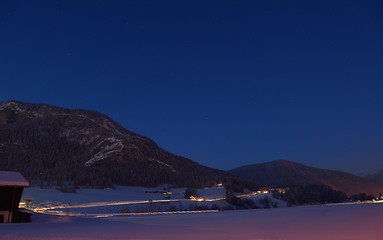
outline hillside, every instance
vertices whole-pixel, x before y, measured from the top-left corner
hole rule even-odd
[[[244,166],[228,171],[232,174],[241,178],[253,180],[262,186],[274,187],[285,187],[298,186],[310,184],[322,184],[330,187],[335,190],[341,191],[349,195],[365,192],[365,193],[377,195],[381,192],[383,192],[383,186],[345,172],[322,169],[310,167],[305,165],[285,160],[279,160],[270,162]]]
[[[171,183],[178,186],[201,186],[214,181],[221,181],[229,175],[225,172],[203,166],[186,158],[174,155],[162,149],[154,142],[148,138],[136,134],[122,127],[107,116],[94,111],[65,109],[43,104],[32,104],[15,101],[9,101],[0,104],[0,170],[10,170],[19,171],[30,180],[34,179],[47,184],[60,184],[68,183],[75,185],[107,186],[113,184],[137,186],[154,186],[165,183]]]
[[[375,171],[373,171],[368,173],[364,175],[362,175],[362,177],[368,180],[379,184],[383,184],[383,169]]]

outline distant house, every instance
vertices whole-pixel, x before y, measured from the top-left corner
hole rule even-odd
[[[29,185],[28,181],[18,172],[4,171],[0,171],[0,223],[5,223],[24,222],[29,220],[30,214],[18,210],[20,200],[23,192],[24,187],[28,187]]]

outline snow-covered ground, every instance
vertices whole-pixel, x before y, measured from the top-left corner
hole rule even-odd
[[[383,217],[383,203],[374,204],[352,204],[320,206],[321,205],[285,208],[227,211],[202,214],[143,216],[137,216],[102,218],[56,217],[34,215],[34,223],[16,224],[0,224],[0,239],[13,240],[64,240],[133,239],[243,239],[266,240],[363,240],[379,240],[383,239],[382,221]]]
[[[196,210],[197,206],[202,207],[209,208],[214,204],[223,207],[228,205],[223,199],[225,195],[225,191],[223,187],[216,187],[200,189],[201,193],[200,197],[203,197],[207,201],[193,201],[188,199],[184,199],[185,188],[175,188],[169,189],[164,186],[160,186],[156,188],[131,187],[121,186],[116,186],[116,189],[78,189],[76,193],[63,193],[54,188],[46,188],[42,189],[35,187],[25,189],[22,199],[27,199],[32,201],[34,210],[40,211],[47,207],[67,213],[86,214],[95,214],[99,213],[103,214],[110,213],[133,212],[152,211],[165,212],[170,210],[175,211],[192,210]],[[220,201],[210,201],[220,199]]]
[[[164,187],[152,188],[136,187],[116,186],[116,189],[90,189],[82,188],[77,190],[76,189],[77,193],[65,193],[58,191],[55,187],[49,188],[43,188],[35,187],[25,188],[22,198],[27,199],[32,199],[35,204],[47,202],[59,202],[65,204],[76,204],[94,202],[114,201],[139,200],[148,200],[150,199],[155,200],[164,199],[164,195],[159,193],[148,193],[150,192],[159,191],[163,191]],[[177,197],[183,197],[183,194],[177,194]],[[181,188],[179,192],[185,191]]]
[[[159,212],[178,211],[201,210],[211,210],[234,209],[225,200],[225,189],[222,187],[214,187],[199,189],[197,190],[198,194],[194,200],[184,199],[185,188],[170,188],[166,186],[161,186],[154,188],[116,186],[116,189],[78,189],[76,193],[64,193],[59,191],[55,188],[44,188],[32,187],[25,189],[22,199],[27,199],[32,201],[33,205],[32,209],[36,211],[54,212],[60,214],[83,215],[95,214],[102,215],[113,213],[114,214],[124,212]],[[254,202],[253,207],[261,208],[266,206],[262,203],[262,198],[268,197],[269,207],[285,207],[286,203],[277,199],[272,198],[272,194],[247,194],[240,197],[243,199],[250,199]]]
[[[108,213],[119,213],[124,208],[134,211],[146,205],[165,212],[173,205],[173,211],[190,209],[191,206],[211,206],[215,204],[222,207],[228,204],[223,200],[225,193],[224,187],[217,187],[198,189],[198,197],[204,201],[193,201],[184,199],[184,188],[169,189],[164,186],[156,188],[128,187],[118,186],[114,189],[78,189],[76,193],[63,193],[53,188],[42,189],[32,187],[24,190],[23,199],[32,199],[34,206],[61,206],[70,205],[70,208],[60,209],[52,209],[71,213],[87,214],[87,217],[51,216],[44,214],[35,214],[32,218],[32,223],[18,224],[0,224],[0,240],[43,240],[50,239],[54,240],[129,239],[223,239],[284,240],[330,239],[343,240],[383,240],[383,234],[383,203],[367,204],[348,204],[294,207],[286,208],[285,202],[271,198],[271,194],[248,194],[241,197],[250,199],[259,205],[263,198],[268,197],[271,203],[277,203],[279,208],[212,212],[206,213],[172,214],[167,215],[119,216],[113,216]],[[89,214],[104,215],[109,217],[98,218],[89,217]],[[157,203],[156,201],[175,201]],[[136,201],[143,202],[138,204],[132,203]]]

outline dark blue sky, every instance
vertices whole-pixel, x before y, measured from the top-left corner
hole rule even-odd
[[[226,170],[242,165],[280,159],[287,159],[318,167],[343,170],[357,173],[383,167],[383,1],[95,1],[0,1],[0,101],[12,99],[35,103],[46,103],[63,107],[89,109],[105,113],[128,129],[151,138],[168,151],[185,156],[205,165]]]

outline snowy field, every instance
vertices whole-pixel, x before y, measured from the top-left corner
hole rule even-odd
[[[136,187],[116,186],[116,189],[76,189],[77,193],[63,193],[59,191],[54,188],[49,188],[29,187],[24,190],[22,198],[26,198],[33,199],[33,203],[55,202],[59,202],[65,204],[76,204],[94,202],[112,201],[137,200],[146,200],[151,199],[155,200],[164,199],[164,195],[157,193],[149,193],[156,191],[163,191],[165,187],[152,188]],[[175,189],[175,197],[179,198],[183,198],[183,193],[186,189]]]
[[[228,239],[277,240],[325,240],[329,239],[340,240],[383,240],[383,203],[367,204],[350,204],[306,206],[286,208],[283,201],[272,199],[271,194],[250,194],[242,197],[251,199],[256,202],[267,196],[273,201],[278,201],[279,208],[230,211],[223,211],[207,213],[168,214],[164,215],[120,216],[114,216],[108,213],[120,213],[122,207],[133,209],[139,205],[130,203],[137,201],[147,202],[152,201],[176,201],[160,203],[161,210],[166,211],[171,203],[176,206],[178,211],[184,208],[189,208],[191,204],[228,204],[222,199],[225,195],[225,190],[221,187],[198,189],[198,195],[205,200],[201,202],[184,199],[184,189],[164,189],[164,187],[152,188],[130,187],[117,186],[116,189],[78,189],[76,193],[63,193],[53,188],[42,189],[33,187],[25,189],[23,199],[32,199],[35,206],[78,206],[95,203],[95,206],[63,209],[65,214],[72,213],[88,214],[87,217],[51,216],[44,214],[35,214],[32,218],[32,223],[16,224],[0,224],[0,240],[44,240],[48,239],[55,240],[145,239]],[[88,216],[93,213],[107,213],[107,217],[97,218]],[[116,202],[128,202],[120,205],[107,205]],[[163,193],[170,191],[170,196]]]
[[[76,193],[63,193],[54,188],[46,188],[42,189],[35,187],[25,189],[22,199],[28,199],[33,201],[33,210],[38,211],[42,208],[48,207],[49,208],[54,207],[53,211],[62,211],[63,213],[86,214],[97,214],[120,213],[124,210],[128,209],[133,212],[139,212],[149,208],[153,211],[166,212],[170,209],[174,211],[183,211],[193,209],[193,206],[202,206],[211,207],[214,203],[222,207],[229,205],[224,201],[225,191],[223,187],[215,187],[202,189],[198,189],[199,197],[207,201],[197,201],[184,198],[185,188],[176,188],[166,189],[162,186],[155,188],[116,186],[116,189],[78,189]]]
[[[331,239],[338,240],[383,240],[383,203],[374,204],[358,204],[318,206],[311,206],[284,208],[230,211],[225,211],[214,213],[178,215],[136,216],[104,218],[56,217],[37,215],[33,217],[34,223],[16,224],[6,224],[0,225],[0,239],[15,240],[43,240],[47,239],[58,240],[70,239],[77,240],[110,239],[234,239],[271,240],[327,240]]]
[[[113,214],[132,212],[158,212],[179,211],[202,210],[220,210],[233,208],[224,199],[226,190],[222,187],[213,187],[196,190],[198,191],[197,199],[184,199],[185,188],[165,188],[162,186],[155,188],[116,186],[116,189],[78,189],[76,193],[63,193],[54,188],[47,188],[41,189],[37,187],[32,187],[25,189],[22,199],[27,199],[33,202],[31,209],[40,212],[45,212],[50,211],[51,213],[81,216],[86,215],[101,216],[112,213]],[[268,197],[270,201],[270,206],[286,207],[286,203],[280,200],[272,198],[272,194],[247,194],[240,197],[244,199],[251,199],[260,208],[264,207],[261,202],[263,198]]]

